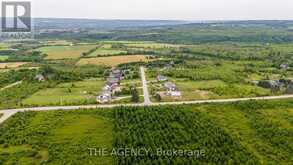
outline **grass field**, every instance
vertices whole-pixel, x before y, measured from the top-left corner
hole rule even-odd
[[[9,57],[10,56],[5,56],[1,55],[0,57],[0,61],[6,61]]]
[[[89,55],[87,56],[90,57],[95,57],[113,55],[118,55],[122,53],[126,54],[128,52],[126,51],[121,50],[109,49],[99,49]]]
[[[90,64],[99,65],[112,66],[116,66],[120,64],[135,62],[145,62],[150,61],[147,58],[147,56],[141,55],[129,55],[127,56],[119,56],[105,57],[91,58],[81,59],[78,63],[78,65],[83,65]]]
[[[60,84],[54,88],[44,89],[38,92],[26,99],[21,102],[25,105],[36,106],[57,105],[70,105],[87,104],[91,104],[96,103],[96,96],[98,95],[102,88],[104,84],[105,83],[101,80],[85,80],[85,81],[69,83]]]
[[[0,69],[4,69],[17,68],[26,64],[29,64],[26,62],[13,62],[9,63],[0,63]]]
[[[88,110],[45,112],[35,112],[19,113],[5,122],[0,128],[0,161],[5,164],[38,164],[42,162],[46,164],[144,164],[191,164],[291,164],[293,155],[293,141],[292,137],[293,131],[292,119],[293,115],[293,105],[291,100],[277,100],[273,101],[249,101],[238,103],[232,103],[197,105],[150,107],[122,107],[109,110]],[[88,147],[99,148],[121,148],[128,147],[136,149],[141,148],[150,149],[152,155],[142,156],[130,156],[116,155],[112,157],[90,156]],[[156,148],[183,150],[203,150],[204,154],[199,157],[177,156],[161,156],[156,154]]]
[[[64,40],[52,40],[44,42],[45,45],[51,46],[66,45],[70,46],[72,43],[72,42]]]
[[[59,59],[75,59],[81,57],[82,53],[87,52],[92,49],[96,47],[96,45],[80,45],[78,46],[52,46],[44,47],[37,49],[37,50],[42,52],[46,54],[48,54],[47,55],[46,59],[50,60]]]
[[[176,48],[181,46],[179,45],[175,45],[169,44],[159,43],[145,42],[143,43],[133,43],[127,44],[128,47],[137,48],[155,49],[170,48]]]
[[[85,112],[81,112],[75,113],[53,112],[22,114],[17,114],[15,118],[10,120],[8,124],[4,125],[1,125],[0,132],[2,137],[14,134],[18,132],[23,137],[31,137],[23,141],[13,140],[5,142],[5,145],[0,145],[0,162],[6,164],[20,164],[24,165],[39,164],[95,164],[113,164],[113,157],[105,157],[89,156],[88,148],[90,147],[111,148],[112,144],[112,129],[113,125],[109,118],[97,112],[93,113],[89,111]],[[9,132],[3,131],[7,128],[11,128],[11,125],[15,130],[9,129]],[[6,145],[14,143],[14,145]],[[18,123],[23,121],[23,124]]]
[[[161,101],[165,102],[172,101],[189,101],[196,100],[219,99],[232,98],[253,97],[266,96],[273,95],[271,90],[258,87],[253,85],[245,84],[230,84],[225,82],[221,80],[210,80],[192,81],[187,79],[183,79],[169,78],[169,80],[175,84],[180,92],[182,93],[182,97],[174,97],[164,96]],[[162,87],[163,83],[158,83],[155,81],[149,85],[156,91],[160,93],[163,93],[167,90]],[[153,101],[157,101],[153,98],[152,99]]]

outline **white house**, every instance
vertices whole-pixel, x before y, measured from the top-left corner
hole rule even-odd
[[[105,103],[110,102],[112,98],[111,95],[112,93],[108,91],[104,91],[101,95],[97,96],[97,99],[96,99],[98,103]]]
[[[182,95],[180,91],[167,91],[167,95],[168,95],[172,97],[181,97]]]
[[[158,83],[159,82],[163,82],[168,80],[167,77],[166,77],[162,75],[158,75],[157,78]]]

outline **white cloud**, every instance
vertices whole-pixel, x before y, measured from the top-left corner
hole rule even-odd
[[[173,19],[196,20],[241,19],[293,19],[293,0],[33,0],[33,11],[35,17],[48,17],[71,18],[87,18],[110,19]]]

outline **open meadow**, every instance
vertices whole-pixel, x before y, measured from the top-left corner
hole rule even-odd
[[[94,48],[95,48],[95,45],[79,45],[75,46],[54,46],[42,47],[36,50],[41,52],[47,55],[46,58],[48,60],[66,59],[74,59],[78,58],[82,56],[82,53],[85,53]]]
[[[96,65],[113,66],[111,67],[116,66],[120,64],[123,64],[135,62],[146,62],[150,60],[144,55],[127,55],[123,56],[115,56],[107,57],[89,58],[84,58],[80,60],[77,64],[80,65],[84,65],[89,64]]]
[[[60,84],[53,88],[49,88],[41,90],[26,99],[21,102],[25,106],[39,106],[60,105],[72,105],[91,104],[95,104],[96,102],[96,96],[100,93],[105,82],[102,80],[84,80],[84,81],[65,83]]]

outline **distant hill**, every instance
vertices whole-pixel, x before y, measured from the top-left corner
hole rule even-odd
[[[146,27],[174,25],[186,24],[190,22],[185,21],[181,21],[159,20],[106,20],[84,19],[72,19],[50,18],[35,18],[34,20],[34,24],[37,30],[38,29],[68,29],[68,28],[72,29],[76,28],[77,29],[100,29],[105,30],[114,29],[127,28],[142,27]]]

